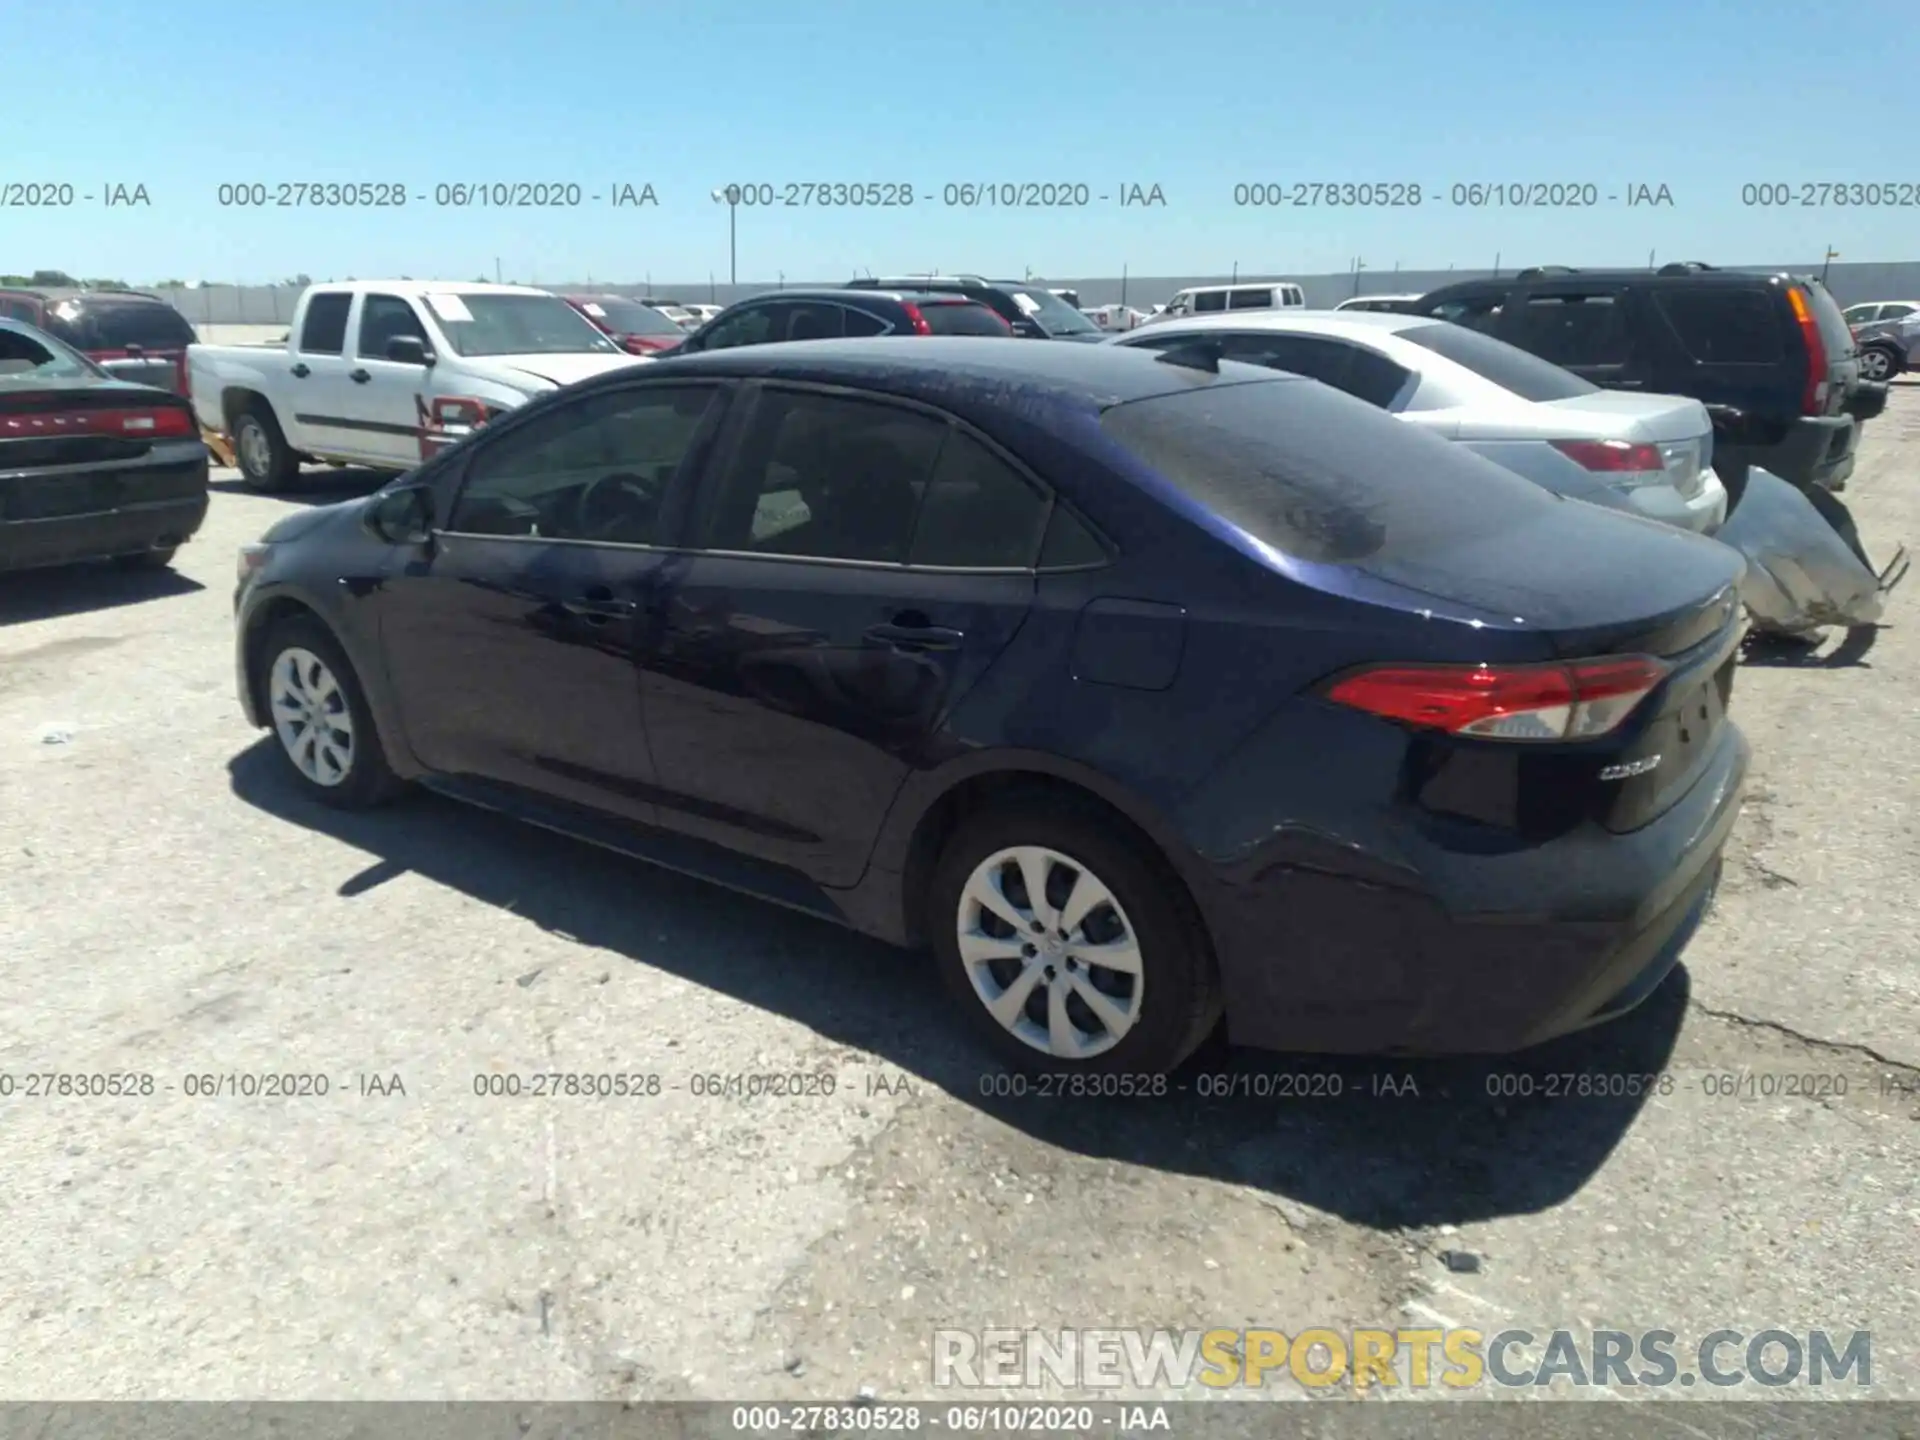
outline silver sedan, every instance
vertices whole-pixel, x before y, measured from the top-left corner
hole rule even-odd
[[[1478,332],[1426,317],[1366,312],[1263,311],[1212,315],[1160,322],[1106,343],[1167,351],[1192,347],[1222,359],[1258,364],[1319,380],[1463,445],[1557,493],[1633,509],[1644,516],[1700,533],[1713,533],[1726,518],[1729,497],[1712,468],[1712,428],[1709,414],[1697,399],[1604,390],[1564,369]]]

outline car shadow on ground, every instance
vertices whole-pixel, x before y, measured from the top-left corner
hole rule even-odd
[[[1375,1228],[1414,1228],[1547,1209],[1571,1196],[1604,1162],[1645,1103],[1640,1093],[1548,1099],[1554,1076],[1587,1075],[1608,1090],[1641,1090],[1620,1077],[1652,1076],[1665,1069],[1686,1009],[1688,984],[1682,967],[1643,1007],[1621,1021],[1508,1058],[1390,1062],[1232,1052],[1216,1037],[1175,1077],[1165,1098],[1131,1100],[1008,1094],[1018,1087],[968,1035],[927,960],[817,920],[425,793],[372,813],[337,812],[298,793],[265,736],[229,764],[236,796],[278,818],[332,836],[378,858],[337,890],[346,902],[408,872],[634,964],[659,969],[797,1022],[831,1041],[863,1050],[1020,1131],[1067,1152],[1240,1184]]]
[[[305,467],[285,489],[271,492],[256,490],[235,474],[210,481],[209,489],[215,493],[258,497],[298,505],[326,505],[372,493],[393,477],[388,473],[355,468]]]
[[[203,585],[172,569],[147,570],[123,569],[109,562],[90,562],[70,566],[0,574],[0,626],[45,620],[180,596],[205,589]]]
[[[1749,634],[1742,648],[1742,664],[1760,668],[1872,668],[1867,656],[1877,640],[1880,625],[1853,626],[1841,632],[1839,642],[1829,647],[1825,636],[1815,645],[1760,633]]]

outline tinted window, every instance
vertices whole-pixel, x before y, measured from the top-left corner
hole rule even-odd
[[[942,449],[920,510],[909,562],[918,565],[954,567],[1027,567],[1034,564],[1048,508],[1048,499],[978,440],[954,429]]]
[[[1273,308],[1273,292],[1269,289],[1242,289],[1229,292],[1228,308],[1234,310],[1261,309]]]
[[[1011,333],[1010,325],[990,309],[980,304],[923,303],[919,307],[929,330],[936,335],[963,335],[1008,337]]]
[[[605,325],[614,333],[624,335],[671,337],[683,337],[685,330],[659,311],[636,301],[614,297],[601,297],[597,299],[582,302],[582,307],[589,318]]]
[[[1196,313],[1224,312],[1227,307],[1227,293],[1223,291],[1198,292],[1192,297],[1191,308]]]
[[[1503,312],[1504,295],[1490,295],[1442,302],[1432,307],[1430,313],[1439,319],[1483,333],[1489,333],[1495,329]]]
[[[1083,523],[1062,505],[1055,503],[1042,547],[1039,563],[1041,569],[1054,569],[1103,564],[1110,559],[1101,543]]]
[[[306,353],[336,355],[344,353],[347,326],[352,297],[341,292],[310,295],[301,328],[299,349]]]
[[[1390,405],[1412,373],[1377,353],[1343,341],[1305,335],[1251,332],[1224,337],[1222,347],[1225,358],[1287,371],[1320,381],[1382,408]]]
[[[902,563],[906,558],[922,495],[949,427],[944,421],[893,406],[838,396],[778,390],[764,392],[738,456],[703,530],[707,548],[764,554]]]
[[[762,305],[747,307],[718,318],[701,340],[700,350],[712,350],[767,343],[773,338],[774,307]]]
[[[101,370],[82,355],[63,345],[49,334],[0,326],[0,388],[5,388],[8,376],[26,376],[35,381],[76,379],[102,374]]]
[[[7,318],[30,323],[34,322],[36,311],[35,306],[30,301],[0,298],[0,318]]]
[[[196,337],[189,323],[173,308],[161,302],[135,302],[125,303],[97,302],[76,306],[70,320],[74,338],[83,348],[91,350],[121,350],[135,346],[145,349],[179,349],[196,342]],[[56,307],[56,315],[69,307]]]
[[[357,354],[364,357],[385,358],[387,341],[394,338],[411,337],[426,341],[426,333],[417,315],[408,301],[397,296],[368,294],[363,301]]]
[[[846,308],[844,318],[844,335],[848,337],[865,337],[876,336],[887,332],[890,327],[889,323],[863,310]]]
[[[1513,342],[1540,357],[1560,365],[1589,366],[1625,364],[1631,356],[1631,341],[1623,307],[1610,295],[1558,295],[1529,297],[1518,316]]]
[[[710,385],[674,385],[597,395],[562,406],[477,447],[447,529],[467,534],[523,536],[636,544],[657,543],[662,502],[718,391]]]
[[[1664,315],[1687,353],[1698,362],[1771,364],[1782,357],[1781,322],[1771,295],[1753,290],[1670,289],[1653,291],[1655,307]]]
[[[835,304],[795,303],[786,307],[787,317],[783,325],[776,322],[776,332],[783,339],[797,341],[839,338],[843,335],[843,308]]]
[[[1211,386],[1123,403],[1103,412],[1102,427],[1180,490],[1264,544],[1308,562],[1349,563],[1418,559],[1460,544],[1479,544],[1545,505],[1564,503],[1526,480],[1448,441],[1384,415],[1354,399],[1322,387],[1279,380]]]
[[[1024,315],[1037,322],[1051,335],[1097,333],[1097,328],[1080,311],[1046,289],[1024,286],[1005,286],[1005,292]]]
[[[1548,402],[1596,393],[1601,388],[1568,371],[1502,341],[1456,324],[1417,325],[1398,332],[1398,338],[1422,346],[1527,401]]]

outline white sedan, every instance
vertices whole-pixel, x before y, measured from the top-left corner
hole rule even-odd
[[[1727,517],[1728,493],[1711,468],[1712,425],[1703,404],[1690,398],[1605,390],[1557,366],[1477,331],[1419,316],[1361,312],[1247,311],[1161,321],[1105,343],[1168,351],[1191,350],[1198,364],[1222,359],[1263,365],[1320,381],[1461,444],[1557,493],[1628,507],[1645,516],[1700,533],[1713,533]]]

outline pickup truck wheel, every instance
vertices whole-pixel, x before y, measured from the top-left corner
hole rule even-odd
[[[238,467],[246,484],[255,491],[268,492],[284,489],[298,472],[298,461],[271,412],[264,409],[246,409],[235,420],[234,447]]]
[[[1885,382],[1902,368],[1891,350],[1882,346],[1871,346],[1860,349],[1859,360],[1861,379],[1871,382]]]

